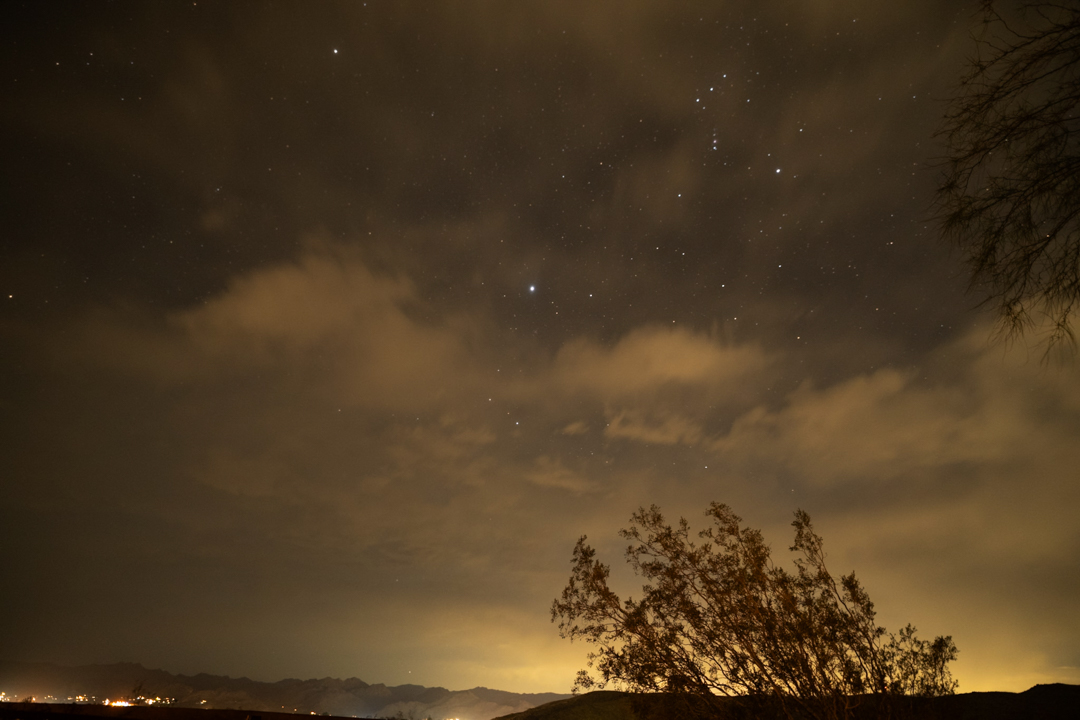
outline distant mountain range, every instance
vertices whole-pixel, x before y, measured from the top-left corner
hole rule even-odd
[[[197,713],[187,710],[157,712],[154,708],[95,708],[64,708],[76,720],[289,720],[273,713],[326,714],[348,718],[402,718],[406,720],[491,720],[631,720],[669,717],[662,695],[635,697],[623,692],[601,691],[578,696],[552,693],[520,694],[480,688],[458,691],[414,685],[392,686],[368,684],[356,678],[342,679],[284,680],[272,683],[203,674],[192,676],[177,675],[131,663],[74,667],[0,661],[0,691],[12,700],[34,696],[38,702],[63,703],[79,696],[116,699],[131,697],[136,687],[142,696],[176,698],[172,707],[252,711],[241,713]],[[929,720],[1073,720],[1080,709],[1080,685],[1038,685],[1022,693],[978,692],[932,699],[911,699],[905,716]],[[0,719],[53,720],[67,716],[57,708],[5,704],[0,707]],[[40,713],[26,711],[32,707],[41,707]]]
[[[363,718],[401,718],[415,720],[457,718],[461,720],[484,720],[518,712],[571,696],[557,693],[519,694],[480,687],[461,691],[415,685],[387,686],[383,684],[369,684],[357,678],[292,679],[270,682],[203,674],[193,676],[177,675],[131,663],[68,667],[45,663],[0,662],[0,690],[15,700],[34,695],[39,701],[66,702],[79,696],[116,699],[130,697],[136,688],[146,697],[174,698],[176,707],[288,712]]]

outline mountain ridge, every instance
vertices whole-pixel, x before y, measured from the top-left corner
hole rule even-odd
[[[303,680],[294,677],[271,682],[202,673],[191,675],[175,674],[129,662],[80,666],[0,661],[0,690],[15,698],[36,696],[42,699],[50,696],[60,703],[79,696],[116,699],[130,696],[136,687],[147,697],[175,698],[174,706],[324,714],[348,717],[399,717],[409,720],[456,718],[463,720],[483,720],[514,713],[569,696],[557,693],[516,693],[479,687],[456,691],[413,684],[391,686],[381,683],[372,684],[355,677],[342,679],[328,677]]]

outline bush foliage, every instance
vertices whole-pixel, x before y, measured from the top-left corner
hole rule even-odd
[[[958,652],[950,636],[920,641],[910,625],[894,635],[876,624],[874,605],[853,573],[835,578],[826,567],[822,539],[814,531],[808,514],[801,510],[795,512],[794,573],[776,565],[760,531],[744,527],[728,506],[713,502],[706,514],[713,524],[693,537],[685,518],[672,528],[656,507],[638,509],[621,535],[631,543],[626,552],[627,563],[646,581],[640,600],[619,598],[608,586],[610,567],[601,563],[583,536],[575,546],[571,580],[552,607],[552,621],[558,623],[561,636],[595,645],[587,669],[579,672],[575,690],[612,686],[637,692],[662,692],[694,699],[685,705],[696,715],[721,713],[723,695],[779,703],[786,715],[833,718],[864,716],[869,705],[880,708],[882,714],[892,714],[894,699],[906,695],[935,696],[953,693],[957,685],[947,668]]]

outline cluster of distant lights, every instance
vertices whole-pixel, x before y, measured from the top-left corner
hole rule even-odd
[[[5,691],[0,691],[0,702],[32,702],[30,703],[41,702],[48,703],[61,701],[61,699],[51,695],[44,696],[39,702],[37,696],[24,696],[21,700],[15,696],[8,696]],[[70,696],[65,699],[70,702],[81,702],[88,703],[92,701],[86,696],[71,697]],[[92,700],[96,703],[96,697]]]
[[[126,699],[114,700],[107,698],[100,704],[107,706],[116,707],[126,707],[138,705],[148,706],[153,705],[169,705],[175,702],[175,698],[165,698],[157,697],[151,698],[140,696],[134,700]],[[67,696],[66,701],[71,703],[98,704],[99,702],[96,696],[78,695],[76,696]],[[62,702],[63,698],[47,695],[40,700],[35,696],[24,697],[23,702],[41,702],[45,703]],[[7,695],[5,691],[0,691],[0,702],[18,702],[19,700],[15,697]]]
[[[151,699],[140,695],[134,702],[130,700],[117,700],[105,699],[102,705],[113,707],[127,707],[139,705],[168,705],[175,702],[175,698],[164,698],[156,697]],[[97,704],[96,696],[79,695],[74,697],[68,696],[66,701],[90,704]],[[16,698],[7,695],[5,691],[0,691],[0,702],[17,702]],[[43,702],[57,701],[60,699],[50,695],[44,697]],[[37,697],[29,697],[24,701],[37,702]],[[447,718],[444,720],[460,720],[460,718]],[[208,701],[202,700],[199,704],[204,705]],[[315,711],[311,711],[310,715],[316,715]]]
[[[67,696],[65,701],[77,703],[96,704],[97,700],[96,696],[77,695],[79,696]],[[0,702],[19,702],[20,700],[16,697],[7,695],[5,691],[0,691]],[[60,702],[63,699],[50,695],[45,695],[40,702]],[[37,696],[28,696],[23,698],[22,702],[39,702]]]
[[[126,699],[114,700],[106,699],[103,704],[108,706],[117,707],[128,707],[138,705],[144,705],[148,706],[155,705],[168,705],[174,702],[174,698],[163,698],[159,697],[149,698],[144,696],[140,696],[134,700],[124,700]]]

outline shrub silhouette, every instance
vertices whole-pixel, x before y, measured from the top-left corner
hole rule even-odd
[[[609,567],[599,562],[584,536],[575,545],[571,580],[552,606],[552,622],[558,622],[560,636],[597,646],[589,656],[589,670],[580,670],[574,691],[613,686],[637,692],[669,693],[681,716],[696,717],[730,713],[740,709],[760,715],[774,712],[789,717],[838,718],[896,715],[903,695],[934,696],[954,693],[956,686],[947,666],[958,654],[950,636],[920,641],[910,625],[893,636],[876,624],[874,606],[853,573],[836,579],[826,568],[822,541],[804,510],[795,512],[794,573],[775,565],[760,531],[744,527],[728,506],[714,502],[705,514],[713,523],[693,539],[686,519],[669,527],[657,507],[640,508],[620,535],[631,542],[626,552],[627,563],[645,580],[641,600],[621,599],[608,587]],[[737,696],[738,702],[720,700],[724,696]]]

